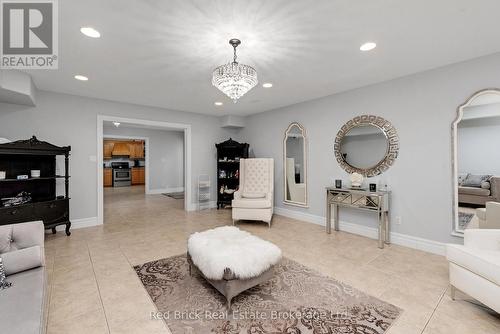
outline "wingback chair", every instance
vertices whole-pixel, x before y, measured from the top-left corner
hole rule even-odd
[[[239,220],[250,220],[265,221],[271,228],[271,223],[273,211],[274,175],[274,160],[270,158],[255,158],[251,159],[241,159],[239,172],[240,174],[240,182],[239,189],[234,194],[234,198],[232,202],[232,214],[233,224]]]

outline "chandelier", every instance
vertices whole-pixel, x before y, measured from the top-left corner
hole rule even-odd
[[[229,44],[233,46],[234,54],[233,62],[217,67],[213,72],[212,80],[212,84],[225,94],[232,99],[234,103],[251,89],[256,86],[258,82],[256,70],[252,67],[247,65],[241,64],[236,61],[237,57],[236,53],[236,49],[242,42],[238,39],[230,39]]]

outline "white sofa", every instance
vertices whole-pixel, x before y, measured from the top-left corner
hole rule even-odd
[[[254,220],[267,222],[270,228],[273,212],[274,173],[274,160],[270,158],[254,158],[252,159],[241,159],[239,172],[240,174],[240,182],[239,189],[234,194],[234,198],[232,202],[232,214],[233,224],[239,220]]]
[[[38,334],[45,333],[48,301],[47,273],[45,268],[44,245],[44,226],[42,221],[0,226],[0,255],[3,261],[6,274],[6,281],[13,283],[10,288],[0,291],[0,333],[31,334]]]
[[[476,214],[479,220],[479,229],[500,229],[500,202],[486,202],[486,208],[480,208],[476,209]]]
[[[464,245],[447,244],[447,258],[449,262],[449,269],[452,299],[455,299],[455,289],[458,289],[479,301],[494,310],[495,312],[500,313],[500,229],[466,229],[464,237]]]

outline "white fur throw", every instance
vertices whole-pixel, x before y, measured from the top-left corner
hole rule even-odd
[[[188,240],[188,251],[193,262],[198,268],[208,279],[219,280],[223,278],[225,269],[229,268],[234,275],[239,279],[246,279],[258,276],[280,261],[282,254],[280,248],[270,242],[266,241],[236,227],[228,226],[224,226],[202,232],[197,232],[191,235]]]

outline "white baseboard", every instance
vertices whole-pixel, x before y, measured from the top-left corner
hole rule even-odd
[[[71,220],[71,229],[76,229],[90,227],[99,225],[103,225],[99,223],[98,222],[97,217],[88,217],[90,218],[72,219]],[[65,229],[65,225],[60,225],[56,227],[57,232],[58,231],[64,231]]]
[[[445,255],[445,244],[440,242],[399,233],[391,232],[390,235],[390,239],[391,243],[439,255]],[[326,226],[325,217],[283,208],[275,207],[274,212],[279,215],[323,226]],[[370,227],[349,222],[339,221],[339,230],[346,232],[359,235],[373,239],[378,239],[378,232],[377,228]]]
[[[151,189],[146,193],[149,194],[160,194],[167,193],[182,192],[184,191],[184,187],[173,187],[169,188],[155,189]]]

